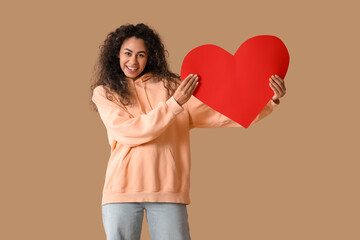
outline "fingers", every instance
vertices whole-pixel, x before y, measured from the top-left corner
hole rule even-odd
[[[285,84],[283,79],[277,75],[272,75],[270,79],[270,86],[274,91],[274,93],[279,97],[283,97],[281,96],[285,95],[286,87],[285,89]]]
[[[178,87],[173,95],[174,99],[181,105],[182,105],[187,102],[190,98],[197,85],[198,81],[198,76],[196,75],[190,74],[185,78],[179,87]]]
[[[198,83],[198,78],[197,76],[195,80],[189,89],[189,95],[191,96],[195,90],[198,85],[199,81]]]
[[[198,79],[198,77],[195,73],[195,76],[194,74],[186,84],[183,89],[183,90],[185,93],[186,94],[190,92],[192,88],[196,83]]]
[[[275,75],[275,77],[278,81],[279,83],[278,84],[280,87],[283,93],[285,94],[286,90],[285,85],[285,83],[283,79],[277,75]]]
[[[283,79],[277,75],[272,75],[271,79],[270,77],[270,82],[274,84],[274,85],[278,90],[280,92],[284,92],[284,94],[286,90],[285,85],[285,83]]]
[[[275,96],[279,97],[280,95],[279,90],[273,85],[275,84],[270,83],[270,86],[274,92]]]
[[[189,74],[183,81],[179,87],[180,89],[184,89],[190,80],[191,79],[193,78],[193,74]]]
[[[274,80],[274,76],[273,76],[269,79],[271,84],[272,85],[270,85],[274,91],[275,93],[279,94],[281,87],[280,89],[279,83]]]

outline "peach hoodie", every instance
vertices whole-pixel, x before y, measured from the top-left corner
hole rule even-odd
[[[92,101],[96,104],[101,119],[106,127],[108,139],[111,148],[111,152],[107,167],[105,181],[103,189],[102,205],[117,202],[169,202],[190,204],[190,166],[191,168],[189,129],[198,128],[241,127],[241,125],[212,109],[193,96],[184,104],[180,106],[173,97],[169,97],[162,81],[156,82],[150,73],[148,73],[134,81],[130,80],[129,89],[136,97],[138,105],[125,107],[106,98],[104,86],[97,86],[93,92]],[[272,112],[273,108],[278,105],[270,100],[253,122],[260,120]]]

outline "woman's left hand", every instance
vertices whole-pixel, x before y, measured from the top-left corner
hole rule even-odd
[[[270,84],[269,84],[271,88],[272,88],[274,92],[274,96],[272,98],[273,101],[275,102],[280,98],[284,96],[286,92],[285,84],[283,79],[277,75],[272,75],[270,79]]]

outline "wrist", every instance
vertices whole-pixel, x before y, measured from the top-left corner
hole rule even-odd
[[[174,99],[176,103],[180,106],[182,106],[182,104],[173,96]]]
[[[273,98],[271,99],[274,103],[279,104],[279,99],[277,98],[275,99]]]

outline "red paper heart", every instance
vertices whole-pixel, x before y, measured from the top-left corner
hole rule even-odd
[[[191,73],[198,74],[199,78],[199,84],[197,88],[194,92],[194,96],[210,107],[235,121],[244,127],[247,128],[273,96],[274,92],[269,85],[269,77],[276,74],[284,79],[289,65],[289,54],[287,49],[283,42],[277,37],[269,35],[261,35],[249,39],[240,46],[234,56],[216,45],[208,44],[200,46],[190,51],[185,57],[182,64],[181,73],[181,78],[184,79]]]

